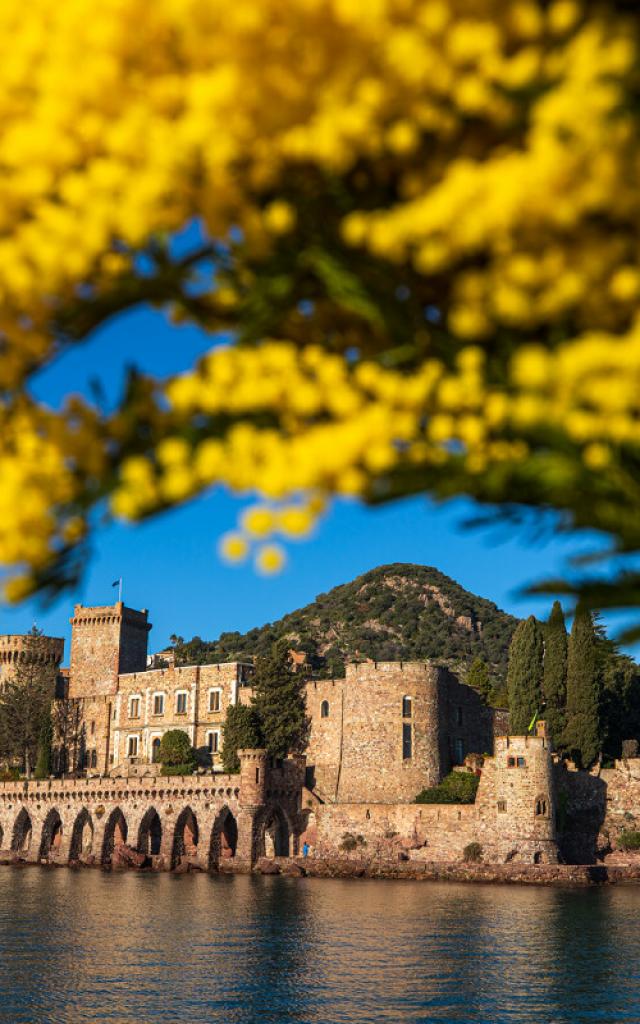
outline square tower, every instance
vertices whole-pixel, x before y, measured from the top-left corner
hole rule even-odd
[[[74,605],[74,616],[70,620],[72,627],[69,698],[107,695],[116,693],[119,674],[146,671],[148,635],[152,625],[147,621],[148,609],[139,611],[126,607],[121,601],[113,605],[86,607],[82,605]]]

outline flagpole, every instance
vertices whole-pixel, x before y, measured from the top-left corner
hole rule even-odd
[[[121,576],[119,579],[119,602],[121,603],[122,601],[122,597],[123,581]]]

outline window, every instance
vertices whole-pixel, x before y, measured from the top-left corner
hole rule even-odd
[[[92,721],[90,727],[90,731],[91,735],[94,735],[95,733],[95,721]]]
[[[507,766],[508,768],[512,768],[516,766],[516,760],[513,756],[509,756],[507,760]]]
[[[526,767],[526,759],[523,757],[518,757],[517,760],[517,767],[520,768]]]
[[[153,715],[164,715],[164,694],[160,693],[154,694],[153,701]]]
[[[522,768],[526,767],[526,759],[523,757],[519,757],[509,756],[507,760],[507,767],[510,768],[519,767],[517,768]]]
[[[412,699],[409,695],[402,698],[402,718],[410,718],[412,715]]]
[[[545,797],[537,797],[535,804],[535,817],[548,817],[548,806],[547,801]]]
[[[412,758],[412,726],[408,723],[403,723],[402,730],[402,754],[403,760],[408,760]]]
[[[161,738],[159,736],[155,736],[152,740],[151,745],[151,757],[152,763],[156,763],[159,761],[160,755]]]
[[[456,710],[457,711],[456,715],[457,725],[460,726],[463,724],[463,708],[459,705]]]
[[[207,749],[210,755],[219,752],[220,731],[216,730],[207,732],[206,738],[207,742]]]
[[[132,735],[128,737],[127,744],[127,757],[137,757],[138,753],[138,735]]]
[[[187,713],[187,692],[178,692],[176,695],[176,714],[182,715]]]
[[[129,718],[140,718],[140,697],[131,697],[129,705]]]
[[[210,689],[209,692],[209,712],[216,712],[220,711],[221,703],[221,691],[218,689]]]
[[[97,766],[97,751],[98,750],[94,749],[91,751],[91,755],[90,762],[91,768],[96,768]]]
[[[454,759],[456,764],[462,764],[464,760],[464,743],[462,739],[456,738],[454,742]]]
[[[497,803],[497,809],[499,813],[505,813],[507,809],[506,801],[504,800],[499,800]]]
[[[325,699],[321,704],[321,708],[320,710],[321,714],[321,718],[329,718],[329,702]]]

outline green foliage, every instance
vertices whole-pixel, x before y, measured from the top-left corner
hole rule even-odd
[[[306,714],[306,698],[303,678],[291,670],[289,662],[289,642],[284,638],[273,644],[269,655],[257,657],[255,665],[253,705],[257,714],[266,749],[274,758],[284,758],[291,752],[302,752],[306,746],[309,724]]]
[[[480,777],[470,772],[452,772],[444,778],[438,786],[424,789],[415,798],[415,803],[432,804],[469,804],[474,803]]]
[[[486,662],[479,656],[474,659],[467,675],[466,681],[468,685],[473,687],[482,697],[489,704],[492,692],[492,685],[489,670]]]
[[[36,779],[46,779],[51,775],[52,767],[52,747],[53,729],[50,705],[47,712],[44,716],[38,741],[36,764],[34,774]]]
[[[195,772],[196,765],[196,761],[190,761],[182,764],[170,765],[162,765],[162,776],[186,776],[191,775]]]
[[[479,842],[475,841],[466,845],[463,850],[463,860],[468,863],[478,863],[482,861],[483,855],[483,846]]]
[[[610,760],[624,756],[638,756],[631,752],[635,745],[636,751],[640,734],[640,668],[630,657],[621,654],[607,640],[600,644],[604,657],[604,665],[602,673],[602,690],[600,702],[600,715],[604,756]]]
[[[367,845],[366,841],[362,835],[354,835],[351,833],[347,832],[343,834],[342,840],[339,846],[340,849],[346,852],[350,852]]]
[[[548,621],[544,630],[544,660],[542,689],[546,703],[544,715],[549,727],[553,742],[559,742],[563,736],[566,723],[566,689],[568,642],[564,615],[560,601],[555,601]]]
[[[19,760],[26,775],[30,776],[35,762],[43,730],[51,716],[51,706],[53,695],[52,678],[44,667],[36,663],[27,662],[18,665],[14,679],[6,685],[0,696],[0,758],[6,761]]]
[[[221,754],[221,758],[224,771],[230,774],[237,774],[240,770],[240,761],[237,754],[238,749],[257,748],[262,746],[263,741],[258,714],[254,707],[237,704],[228,706],[223,731],[223,746]]]
[[[518,735],[526,734],[532,719],[541,706],[542,701],[543,647],[542,631],[534,615],[517,625],[511,642],[507,679],[510,715],[510,729],[513,734]]]
[[[20,778],[20,770],[16,767],[11,767],[0,770],[0,782],[5,782],[18,781]]]
[[[182,729],[170,729],[161,737],[159,757],[164,774],[191,774],[195,768],[196,758],[188,736]],[[170,768],[183,769],[188,766],[192,766],[186,771],[165,771]]]
[[[174,637],[177,664],[198,664],[231,661],[251,662],[254,655],[267,656],[275,640],[286,638],[290,647],[307,651],[312,676],[344,676],[344,663],[360,654],[378,660],[416,660],[435,659],[455,668],[468,669],[477,657],[486,663],[498,689],[505,681],[509,643],[518,620],[503,612],[493,603],[469,592],[433,567],[398,563],[377,568],[316,598],[314,602],[277,620],[243,634],[236,632],[223,633],[217,641],[207,642],[198,637],[186,642],[180,637]],[[455,619],[465,616],[475,623],[482,622],[482,631],[467,628]]]
[[[565,747],[579,766],[586,768],[595,761],[602,747],[602,739],[600,717],[601,682],[604,652],[590,611],[582,605],[578,605],[574,619],[568,650],[567,673],[567,721],[564,738]]]
[[[640,850],[640,831],[623,831],[618,838],[617,845],[620,849],[627,851],[636,850]]]

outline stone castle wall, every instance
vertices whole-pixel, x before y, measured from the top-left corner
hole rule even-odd
[[[77,697],[113,694],[117,688],[119,674],[146,670],[148,634],[152,626],[147,622],[147,610],[138,611],[128,608],[120,601],[114,605],[87,607],[76,604],[71,622],[72,628],[69,697]]]
[[[32,668],[42,675],[50,678],[53,693],[64,651],[64,639],[29,634],[25,635],[0,635],[0,687],[12,681]]]

